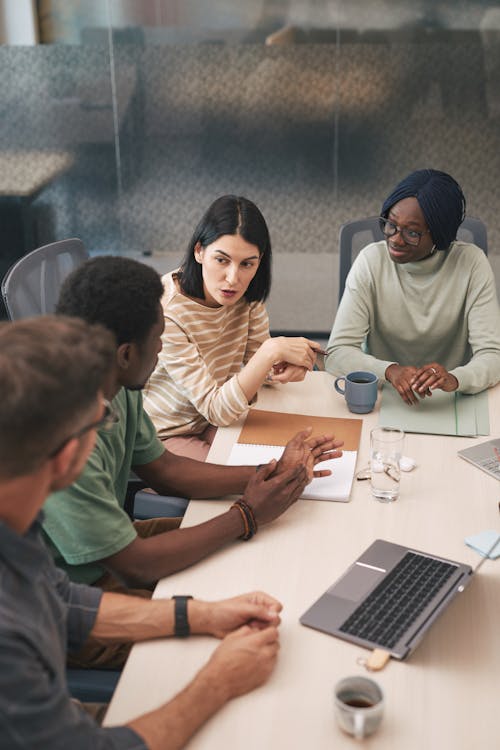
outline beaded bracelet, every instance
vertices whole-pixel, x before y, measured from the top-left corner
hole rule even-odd
[[[239,506],[243,509],[246,515],[250,530],[254,536],[257,532],[257,528],[258,530],[257,524],[253,510],[253,508],[249,505],[241,498],[238,502]]]
[[[241,515],[244,526],[244,533],[239,538],[245,541],[247,541],[253,537],[257,532],[257,523],[252,508],[242,500],[237,500],[230,508],[237,508]]]

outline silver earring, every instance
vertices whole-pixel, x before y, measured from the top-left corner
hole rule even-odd
[[[430,255],[433,255],[436,251],[436,245],[434,244],[431,249]]]

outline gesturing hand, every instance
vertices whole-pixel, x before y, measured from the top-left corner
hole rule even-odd
[[[424,365],[416,371],[413,377],[411,385],[414,391],[423,395],[431,395],[431,390],[440,389],[447,392],[455,391],[458,387],[458,382],[455,376],[451,375],[443,366],[436,362],[432,362]]]
[[[191,632],[210,634],[218,638],[223,638],[231,632],[244,625],[248,625],[254,629],[263,629],[271,625],[275,627],[280,623],[279,613],[283,607],[280,602],[267,594],[260,592],[252,592],[216,602],[203,602],[195,599],[189,604]]]
[[[276,471],[280,472],[293,467],[299,464],[303,464],[306,468],[309,482],[314,477],[328,476],[332,472],[328,469],[318,470],[314,470],[314,466],[323,461],[340,457],[343,451],[337,450],[343,445],[343,441],[337,440],[332,436],[323,436],[310,438],[312,427],[298,433],[289,441],[280,459],[277,464]]]
[[[276,472],[277,463],[274,459],[257,470],[248,483],[242,499],[252,508],[258,525],[265,524],[274,520],[299,498],[309,480],[306,465],[298,464],[286,470]]]

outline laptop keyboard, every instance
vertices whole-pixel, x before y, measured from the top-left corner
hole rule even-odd
[[[372,642],[388,649],[392,648],[407,629],[417,618],[456,569],[454,565],[410,552],[407,552],[397,565],[340,627],[340,631]]]

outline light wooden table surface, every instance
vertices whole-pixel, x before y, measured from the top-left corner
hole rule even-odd
[[[500,495],[498,482],[458,457],[457,450],[475,443],[475,439],[407,434],[405,454],[416,459],[418,466],[411,474],[403,475],[400,500],[390,505],[380,504],[371,498],[369,482],[354,482],[350,504],[301,500],[248,543],[236,542],[191,568],[159,582],[155,595],[190,594],[207,600],[217,599],[256,589],[268,591],[283,602],[280,662],[268,683],[257,691],[231,702],[188,743],[193,750],[235,749],[240,750],[325,750],[354,747],[357,743],[335,725],[332,708],[332,687],[343,676],[367,673],[356,661],[369,653],[359,647],[299,625],[299,616],[333,582],[376,537],[474,565],[479,556],[464,544],[464,537],[488,528],[500,530],[498,502]],[[500,694],[500,563],[486,561],[476,579],[449,607],[406,662],[390,661],[386,668],[374,676],[386,692],[386,713],[378,733],[363,742],[365,747],[383,750],[484,750],[500,746],[499,698]],[[183,641],[172,639],[134,646],[105,720],[108,725],[120,724],[167,701],[191,679],[218,644],[211,638],[197,637]],[[326,373],[313,372],[301,383],[261,389],[257,408],[330,416],[351,416],[342,398],[333,390],[333,379]],[[191,501],[183,525],[193,525],[213,516],[230,503],[228,498],[218,501]],[[242,422],[219,431],[209,457],[214,462],[224,462],[242,426]],[[364,417],[357,469],[368,464],[369,431],[378,421],[378,405],[373,413]],[[500,386],[489,392],[491,436],[500,436]]]

